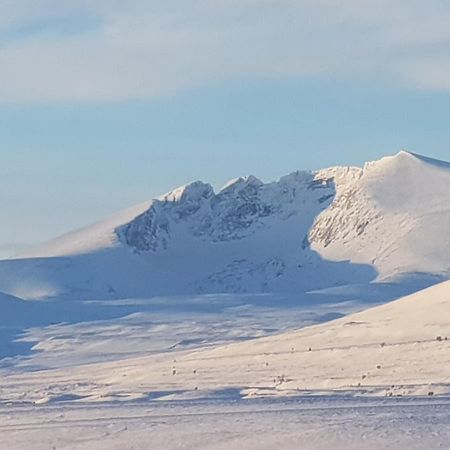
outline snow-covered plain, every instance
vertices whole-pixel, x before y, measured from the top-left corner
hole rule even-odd
[[[255,325],[252,306],[233,316],[234,328],[219,318],[230,313],[222,312],[208,324],[201,306],[207,300],[218,303],[232,302],[233,297],[195,299],[200,311],[184,323],[153,324],[145,319],[139,327],[139,316],[116,320],[31,329],[26,337],[39,341],[38,352],[30,357],[3,360],[0,393],[0,449],[179,449],[183,448],[228,449],[239,447],[254,449],[406,449],[430,449],[447,448],[450,436],[450,351],[449,331],[450,281],[393,302],[322,324],[261,338],[246,340],[253,334],[272,332],[264,328],[255,333],[244,319]],[[276,309],[267,308],[266,326],[279,320],[291,328],[290,316],[301,318],[299,312],[275,316]],[[318,311],[305,307],[303,314],[311,320]],[[183,342],[182,336],[199,337],[200,342]],[[244,336],[228,335],[231,329],[239,330]],[[173,339],[178,344],[168,346],[167,338]],[[322,313],[337,306],[322,307]],[[243,338],[242,342],[222,343]],[[202,313],[205,327],[200,326]]]
[[[256,339],[246,339],[268,331],[236,326],[237,335],[230,335],[231,328],[217,319],[209,331],[201,325],[195,331],[196,321],[172,326],[165,324],[145,330],[133,326],[133,320],[126,329],[117,321],[105,326],[94,323],[84,329],[80,326],[64,326],[31,332],[40,341],[36,348],[42,352],[22,361],[14,359],[1,370],[2,381],[0,400],[5,403],[46,404],[69,400],[87,402],[150,400],[173,400],[225,397],[231,393],[242,398],[292,396],[322,393],[379,396],[429,396],[450,394],[450,327],[448,313],[450,306],[450,282],[445,282],[390,303],[372,308],[321,324]]]
[[[237,448],[358,448],[446,448],[450,418],[450,289],[450,190],[450,164],[405,152],[357,168],[334,168],[313,172],[296,172],[268,185],[251,176],[230,181],[218,194],[207,184],[195,182],[87,228],[62,237],[17,258],[0,262],[0,443],[8,448]],[[45,428],[45,437],[35,438]]]
[[[450,441],[450,398],[420,400],[414,399],[386,399],[380,400],[324,397],[271,400],[264,399],[250,402],[240,400],[143,403],[120,405],[114,404],[83,406],[78,407],[63,405],[40,408],[26,406],[14,407],[0,407],[0,430],[1,448],[20,450],[46,450],[50,449],[83,450],[165,450],[193,449],[216,450],[243,448],[247,450],[271,450],[276,448],[287,450],[327,450],[331,449],[360,450],[424,450],[447,449]]]

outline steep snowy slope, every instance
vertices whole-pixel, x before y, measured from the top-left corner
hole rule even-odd
[[[215,347],[174,352],[169,351],[133,358],[126,357],[112,362],[91,364],[38,372],[2,373],[2,401],[27,401],[44,402],[68,399],[82,399],[86,401],[126,400],[144,398],[170,399],[198,397],[240,395],[245,396],[284,395],[298,395],[306,392],[323,393],[349,392],[376,395],[432,395],[450,393],[450,282],[445,282],[396,301],[341,318],[331,322],[267,337]]]
[[[234,292],[301,292],[358,283],[363,285],[375,280],[408,282],[415,277],[427,284],[448,278],[450,273],[450,235],[450,165],[406,152],[368,164],[364,168],[340,167],[311,172],[295,172],[275,182],[265,184],[253,176],[232,180],[216,194],[209,184],[195,182],[116,216],[112,219],[60,238],[17,259],[0,262],[0,289],[23,298],[117,298],[172,294]]]
[[[339,260],[347,258],[353,262],[372,264],[379,273],[379,277],[389,277],[396,274],[420,272],[449,274],[450,222],[450,164],[403,151],[392,157],[386,157],[379,161],[368,163],[360,173],[360,179],[355,183],[343,183],[332,205],[320,215],[310,233],[310,239],[313,244],[313,248],[325,258]]]

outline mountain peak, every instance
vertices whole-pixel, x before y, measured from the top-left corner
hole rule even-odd
[[[175,202],[182,203],[188,201],[197,201],[203,198],[208,198],[214,195],[214,191],[212,186],[210,184],[204,183],[201,181],[197,181],[181,186],[169,192],[158,198],[158,200],[169,202]]]
[[[404,150],[402,150],[393,155],[383,157],[378,160],[369,162],[364,165],[364,172],[370,171],[372,173],[383,173],[391,171],[397,172],[406,170],[410,171],[414,171],[414,173],[423,174],[423,169],[441,169],[450,170],[450,163],[424,156],[419,154]]]
[[[416,155],[415,153],[408,151],[404,149],[402,149],[395,155],[393,156],[398,157],[414,157],[419,156],[421,155]]]
[[[445,161],[440,160],[429,157],[402,149],[402,150],[392,157],[397,160],[405,160],[420,162],[442,168],[450,168],[450,163]]]
[[[256,177],[252,175],[247,175],[249,176],[244,176],[232,179],[225,184],[219,191],[221,193],[232,191],[240,190],[245,187],[250,186],[256,188],[261,187],[264,183]]]
[[[400,163],[412,161],[416,161],[420,160],[420,155],[411,152],[404,149],[402,149],[395,154],[386,156],[376,161],[372,162],[376,164],[383,163]]]

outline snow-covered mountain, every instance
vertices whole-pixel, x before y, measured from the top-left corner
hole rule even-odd
[[[80,299],[93,298],[118,298],[170,294],[233,292],[301,292],[375,281],[389,282],[423,277],[429,283],[448,278],[450,273],[450,164],[403,151],[395,155],[359,167],[337,167],[311,172],[295,172],[271,183],[264,183],[252,176],[232,180],[216,194],[209,184],[194,182],[93,226],[71,233],[13,259],[0,261],[0,290],[27,299],[55,297]]]

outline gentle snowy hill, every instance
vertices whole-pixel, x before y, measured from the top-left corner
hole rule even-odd
[[[190,354],[177,360],[177,367],[180,373],[189,373],[188,367],[195,367],[204,374],[221,373],[227,384],[253,387],[247,393],[266,394],[276,390],[276,394],[293,393],[297,390],[355,390],[375,394],[424,395],[450,392],[450,282],[445,282],[393,302],[339,319],[332,322],[274,336]]]
[[[162,400],[198,397],[260,396],[301,395],[308,393],[346,393],[376,395],[436,395],[450,392],[450,282],[445,282],[390,303],[323,324],[258,339],[195,350],[165,351],[138,357],[123,357],[112,362],[72,365],[67,368],[18,373],[12,372],[2,374],[3,401],[45,402],[71,399],[89,401],[127,400],[156,398]],[[67,355],[78,347],[78,340],[74,339],[73,343],[61,341]],[[43,341],[42,349],[57,343]]]
[[[203,373],[221,375],[227,384],[252,387],[257,394],[292,392],[298,390],[356,390],[377,394],[421,394],[450,392],[450,282],[445,282],[393,302],[342,318],[329,323],[275,336],[191,354],[176,361],[179,372],[189,374],[188,367],[195,367]]]
[[[373,281],[410,283],[414,279],[421,286],[447,279],[450,273],[450,188],[450,164],[401,151],[397,155],[366,164],[364,168],[340,167],[310,172],[295,172],[275,182],[265,184],[253,176],[232,180],[216,194],[209,184],[195,182],[118,215],[109,220],[62,237],[15,259],[0,261],[0,290],[28,299],[59,297],[72,299],[146,297],[154,295],[229,292],[302,292],[354,284],[364,285]]]

